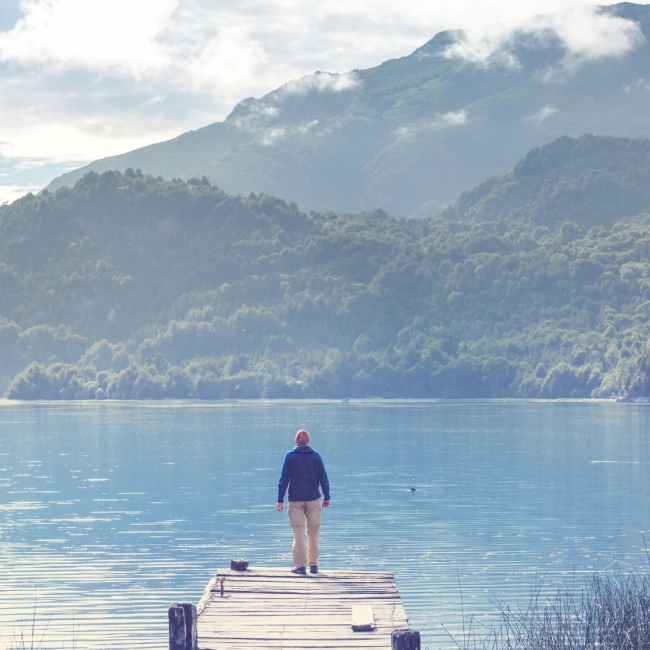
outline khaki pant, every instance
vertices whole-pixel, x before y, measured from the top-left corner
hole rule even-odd
[[[320,499],[311,501],[289,502],[288,517],[294,534],[293,551],[293,561],[295,567],[318,566],[319,562],[319,532],[321,521],[321,510]],[[305,521],[307,530],[308,542],[308,554],[305,546]]]

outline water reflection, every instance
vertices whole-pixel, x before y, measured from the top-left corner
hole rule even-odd
[[[166,647],[166,607],[172,600],[198,601],[213,570],[240,555],[259,565],[290,567],[291,530],[274,506],[279,467],[296,429],[305,427],[323,456],[332,482],[333,507],[323,512],[322,567],[394,571],[412,624],[422,629],[429,647],[453,647],[440,624],[455,632],[460,629],[460,582],[465,609],[483,616],[493,611],[493,599],[525,598],[535,577],[547,573],[550,583],[566,577],[580,581],[585,570],[607,567],[614,557],[643,563],[642,538],[648,522],[648,427],[645,406],[599,403],[462,402],[450,403],[259,403],[3,404],[0,408],[0,621],[2,641],[7,642],[21,619],[31,619],[34,602],[47,648],[72,647],[72,634],[79,634],[78,648],[125,648]]]

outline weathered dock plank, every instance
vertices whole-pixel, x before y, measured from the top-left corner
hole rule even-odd
[[[394,630],[408,628],[408,620],[392,574],[351,571],[329,571],[303,576],[291,574],[286,568],[261,568],[252,567],[244,571],[220,570],[210,582],[198,607],[198,650],[311,650],[338,650],[342,649],[387,650],[391,648],[391,635]],[[364,631],[353,631],[352,605],[371,606],[374,628]],[[221,594],[221,580],[225,576],[224,595]]]

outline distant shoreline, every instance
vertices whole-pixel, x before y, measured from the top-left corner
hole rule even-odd
[[[209,400],[199,399],[148,399],[144,400],[124,399],[86,400],[19,400],[2,397],[0,401],[0,405],[25,404],[143,404],[151,405],[162,404],[194,405],[199,404],[213,405],[218,404],[280,404],[284,403],[293,404],[339,404],[362,405],[415,404],[453,404],[462,403],[485,404],[546,403],[609,403],[642,404],[650,403],[650,398],[558,398],[554,399],[538,398],[399,398],[347,398],[341,399],[319,398],[285,398],[269,399],[265,398]]]

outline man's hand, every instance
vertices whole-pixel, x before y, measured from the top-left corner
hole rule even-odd
[[[276,506],[277,510],[277,511],[281,513],[283,510],[283,506],[284,506],[283,502],[278,502]]]
[[[330,506],[331,505],[331,501],[329,500],[323,500],[322,505],[323,508],[326,508]]]

